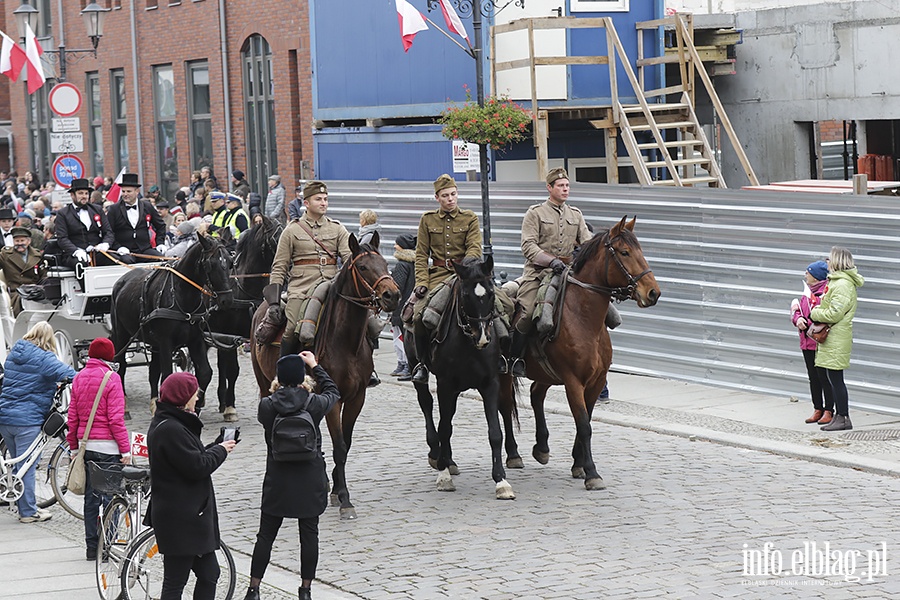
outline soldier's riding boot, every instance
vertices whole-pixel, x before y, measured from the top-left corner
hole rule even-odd
[[[515,329],[513,329],[508,361],[507,359],[509,372],[516,377],[525,377],[525,367],[524,356],[527,340],[527,334],[522,333]]]
[[[424,327],[418,326],[414,334],[414,339],[418,363],[413,372],[411,380],[415,383],[428,384],[429,380],[429,372],[424,363],[424,358],[427,354],[429,350],[428,338]]]
[[[287,330],[283,335],[281,342],[280,353],[281,357],[292,354],[297,354],[301,351],[300,342],[295,332],[287,333]]]
[[[379,335],[384,326],[384,322],[379,319],[376,315],[370,313],[367,324],[367,330],[366,337],[369,344],[373,351],[379,349]],[[375,387],[381,383],[380,378],[374,368],[366,387]]]

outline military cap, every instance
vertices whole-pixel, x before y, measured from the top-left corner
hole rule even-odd
[[[552,186],[558,179],[570,179],[565,169],[561,167],[553,169],[549,171],[546,177],[546,184]]]
[[[18,237],[31,237],[31,230],[25,227],[17,226],[11,228],[10,232],[13,238]]]
[[[304,201],[312,196],[319,194],[327,194],[327,185],[323,182],[314,180],[307,183],[303,190],[303,195]]]
[[[457,183],[450,175],[446,174],[442,174],[435,180],[434,185],[434,190],[436,195],[445,189],[453,187],[457,187]]]

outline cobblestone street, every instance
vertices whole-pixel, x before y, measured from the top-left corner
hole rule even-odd
[[[321,516],[319,579],[337,589],[340,597],[369,599],[406,598],[682,598],[773,597],[884,598],[900,591],[891,556],[900,533],[893,504],[900,491],[898,479],[747,450],[595,422],[592,450],[608,489],[589,493],[570,473],[573,421],[563,403],[548,418],[552,458],[546,467],[530,458],[534,430],[530,407],[520,406],[522,430],[518,438],[526,469],[507,472],[518,499],[496,501],[490,474],[490,455],[483,412],[476,399],[462,399],[454,424],[454,457],[461,469],[455,493],[436,492],[436,473],[427,466],[423,421],[411,386],[390,381],[371,391],[354,435],[347,476],[359,519],[342,522],[335,507]],[[255,536],[265,452],[261,428],[255,421],[255,394],[248,360],[241,359],[238,408],[243,441],[215,476],[223,538],[237,554],[250,556]],[[853,566],[844,559],[840,573],[830,577],[792,575],[792,552],[804,550],[804,542],[829,543],[832,552],[861,551]],[[132,369],[126,388],[132,400],[132,428],[145,430],[148,419],[142,408],[148,395],[144,369]],[[298,566],[296,525],[285,523],[273,554],[273,563],[296,573]],[[774,567],[776,554],[782,558],[781,575],[745,576],[745,554],[767,549],[763,562]],[[886,573],[868,577],[867,552],[879,550],[887,542]],[[55,511],[54,527],[80,536],[80,524]],[[220,415],[209,410],[203,414],[209,440],[222,424]]]

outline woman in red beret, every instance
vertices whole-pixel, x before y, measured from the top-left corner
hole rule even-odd
[[[71,400],[68,412],[68,426],[67,439],[70,449],[74,454],[83,438],[99,389],[103,387],[86,443],[84,460],[99,463],[129,463],[131,458],[129,437],[124,418],[125,408],[125,397],[120,377],[116,376],[113,366],[115,351],[113,343],[108,338],[96,338],[89,346],[89,358],[84,369],[77,374],[73,380]],[[87,561],[96,560],[99,537],[98,524],[101,506],[108,504],[110,498],[93,491],[89,469],[86,473],[86,482],[84,498],[84,523]]]
[[[144,524],[154,528],[159,550],[163,554],[164,574],[160,600],[179,600],[191,571],[197,576],[193,599],[198,600],[214,599],[220,570],[215,553],[220,544],[217,509],[211,475],[225,460],[236,444],[234,439],[204,446],[200,437],[203,425],[195,411],[198,394],[198,380],[190,373],[176,373],[169,376],[162,384],[155,414],[148,431],[148,446],[151,476],[151,500]]]

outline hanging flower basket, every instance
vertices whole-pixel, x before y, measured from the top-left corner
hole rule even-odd
[[[472,143],[487,145],[496,150],[521,141],[531,136],[528,126],[532,121],[531,112],[504,95],[486,98],[484,108],[472,101],[469,86],[464,86],[466,93],[466,101],[462,106],[452,102],[442,113],[438,121],[443,126],[442,135],[448,139],[460,139]]]

